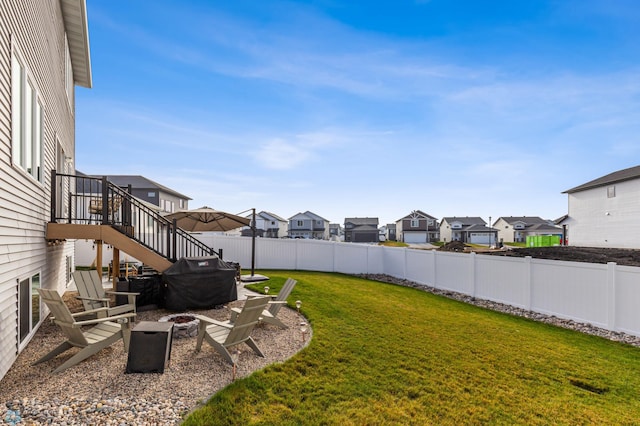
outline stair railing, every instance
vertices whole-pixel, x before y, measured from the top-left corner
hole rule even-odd
[[[147,248],[173,262],[180,258],[216,255],[222,259],[222,249],[216,251],[176,226],[176,222],[168,220],[162,216],[158,207],[133,196],[131,186],[121,188],[108,181],[106,176],[99,178],[82,175],[60,174],[53,170],[51,177],[51,222],[88,225],[95,224],[108,225],[131,238]]]

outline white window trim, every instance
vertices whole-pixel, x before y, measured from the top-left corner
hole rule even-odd
[[[44,317],[46,316],[43,311],[43,304],[40,298],[38,307],[39,311],[39,319],[35,324],[33,321],[32,302],[34,294],[33,293],[33,281],[34,277],[38,276],[39,284],[38,288],[42,288],[42,273],[40,270],[27,274],[17,279],[17,284],[16,288],[18,301],[17,306],[18,326],[17,330],[18,344],[18,353],[26,347],[37,330],[37,326],[42,322]],[[23,340],[21,340],[21,328],[20,330],[22,315],[20,297],[20,284],[26,280],[28,280],[29,290],[29,298],[30,302],[28,303],[29,327],[29,331],[25,336]]]
[[[12,163],[18,169],[40,184],[44,182],[44,170],[43,151],[45,134],[44,129],[44,105],[36,84],[17,46],[12,45],[11,58],[11,113]],[[16,83],[17,78],[20,82]]]
[[[72,66],[70,50],[67,35],[65,32],[64,45],[65,50],[64,67],[64,73],[65,89],[67,97],[68,102],[70,107],[70,111],[73,116],[74,113],[74,94],[75,86],[74,88],[73,70]]]

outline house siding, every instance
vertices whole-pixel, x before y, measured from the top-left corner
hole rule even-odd
[[[498,241],[502,241],[504,243],[514,243],[514,234],[515,230],[514,230],[512,225],[511,225],[506,221],[501,218],[495,223],[494,228],[498,230]]]
[[[16,1],[0,0],[0,359],[0,379],[4,376],[30,337],[20,344],[18,334],[18,281],[39,272],[41,286],[61,290],[65,287],[67,274],[66,265],[66,256],[73,256],[73,245],[69,242],[50,247],[45,240],[45,223],[49,220],[50,204],[50,174],[56,163],[57,140],[65,151],[71,155],[75,152],[73,104],[68,101],[64,82],[65,59],[64,27],[61,7],[59,1],[26,0]],[[32,84],[38,92],[43,110],[43,122],[42,183],[38,182],[19,168],[13,165],[12,157],[11,110],[11,59],[15,50],[24,64]]]
[[[640,204],[638,200],[640,196],[640,178],[568,194],[568,203],[569,219],[564,222],[568,227],[568,241],[570,245],[598,247],[640,248],[640,220]],[[615,186],[615,197],[609,198],[606,189],[611,186]]]

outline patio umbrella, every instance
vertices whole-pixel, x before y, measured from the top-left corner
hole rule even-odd
[[[167,219],[171,221],[175,219],[177,226],[185,231],[192,232],[197,232],[226,231],[250,225],[250,219],[222,211],[216,210],[205,206],[200,208],[172,213],[164,216]]]

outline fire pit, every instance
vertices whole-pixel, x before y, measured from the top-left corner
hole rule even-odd
[[[173,331],[173,338],[178,338],[195,337],[198,333],[199,320],[191,313],[182,313],[178,314],[173,314],[163,317],[158,320],[160,322],[174,322]]]

